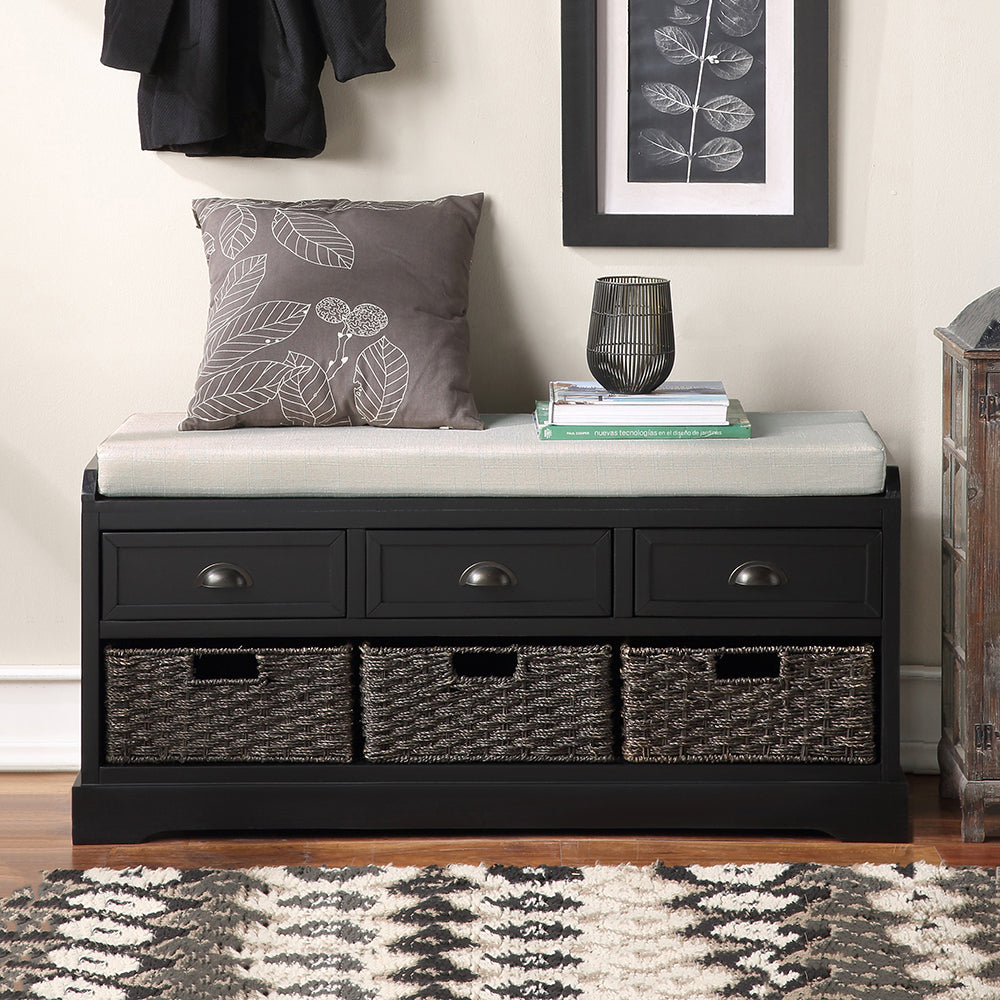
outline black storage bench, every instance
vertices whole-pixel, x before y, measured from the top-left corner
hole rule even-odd
[[[178,433],[178,414],[137,414],[103,443],[83,479],[83,759],[72,800],[75,843],[132,842],[156,836],[232,832],[813,830],[852,840],[908,840],[906,786],[899,765],[898,696],[899,480],[862,413],[753,413],[750,440],[541,442],[526,415],[487,417],[485,432],[286,428]]]

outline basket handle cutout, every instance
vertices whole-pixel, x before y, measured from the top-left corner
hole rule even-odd
[[[509,678],[515,676],[518,660],[516,650],[455,650],[451,656],[452,671],[456,677],[479,678]]]
[[[192,658],[192,669],[193,679],[197,681],[243,681],[258,680],[260,676],[257,654],[246,652],[214,652],[194,654]]]
[[[717,680],[733,680],[778,679],[781,675],[781,657],[777,651],[757,650],[744,652],[734,651],[724,651],[717,656],[715,666],[715,675]]]

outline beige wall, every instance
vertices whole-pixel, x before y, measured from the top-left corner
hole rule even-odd
[[[341,84],[324,78],[330,133],[326,154],[312,161],[201,160],[139,151],[135,117],[136,77],[99,66],[102,0],[9,0],[0,6],[5,62],[0,151],[6,190],[2,220],[0,378],[2,388],[0,524],[0,664],[71,664],[78,661],[78,490],[82,468],[102,438],[132,411],[184,409],[199,356],[207,288],[200,246],[187,205],[193,196],[412,198],[483,189],[490,198],[474,264],[472,319],[475,390],[483,410],[527,409],[550,377],[584,375],[583,349],[592,280],[601,273],[635,271],[672,278],[678,336],[677,378],[720,377],[749,409],[864,409],[902,467],[905,495],[903,661],[937,663],[939,351],[931,330],[999,280],[997,227],[1000,193],[991,176],[1000,148],[994,71],[1000,8],[993,0],[968,0],[959,13],[930,0],[832,0],[833,250],[567,249],[560,239],[559,4],[553,0],[389,0],[394,73]]]

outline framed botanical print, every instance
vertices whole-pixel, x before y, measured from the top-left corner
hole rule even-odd
[[[563,172],[564,244],[579,246],[827,246],[829,241],[828,168],[828,0],[562,0]]]

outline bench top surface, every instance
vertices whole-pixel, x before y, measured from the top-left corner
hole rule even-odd
[[[753,435],[748,439],[540,441],[530,414],[484,415],[484,431],[386,429],[376,427],[262,428],[193,432],[177,431],[182,413],[143,413],[130,416],[98,449],[98,488],[105,496],[631,496],[726,495],[759,496],[876,494],[884,489],[887,459],[884,444],[860,411],[750,412]]]

